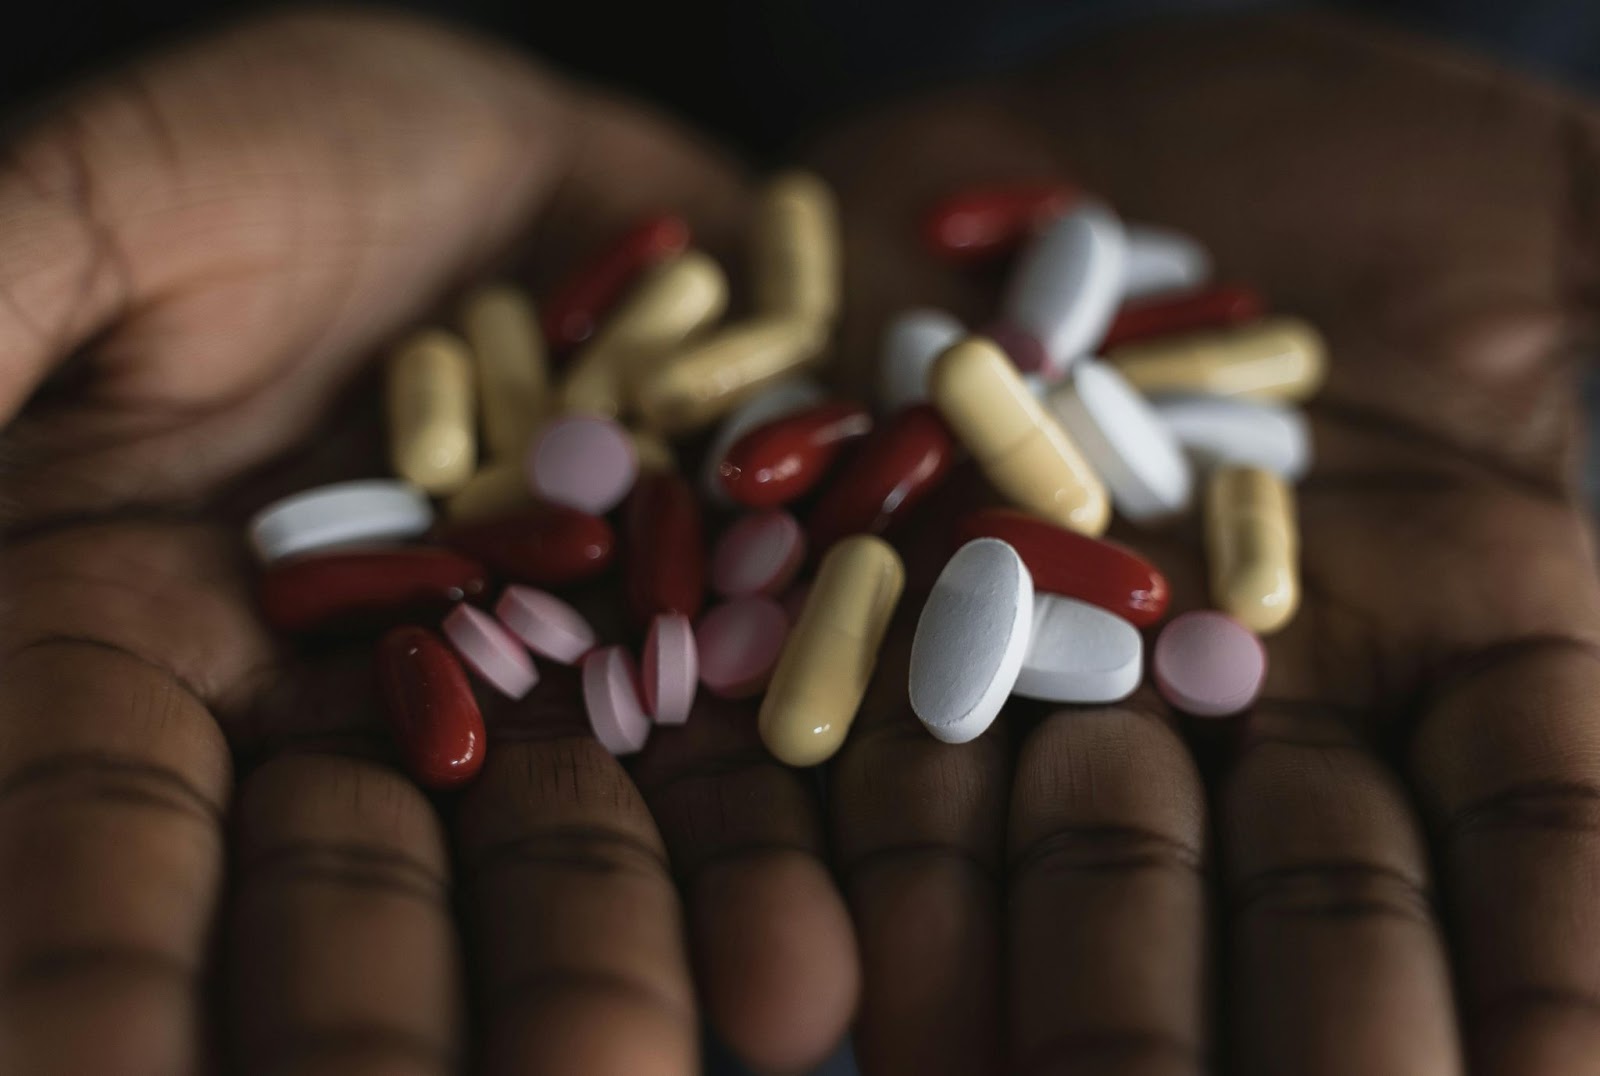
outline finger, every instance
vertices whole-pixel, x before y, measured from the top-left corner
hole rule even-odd
[[[686,900],[699,987],[710,1020],[724,1042],[752,1067],[762,1071],[804,1071],[821,1062],[840,1042],[853,1015],[860,988],[854,932],[842,898],[824,862],[819,803],[809,774],[786,769],[768,754],[758,738],[753,714],[744,706],[702,698],[689,722],[682,729],[657,729],[633,773],[662,833]]]
[[[460,980],[455,932],[448,909],[448,860],[438,819],[419,791],[398,773],[375,764],[325,755],[286,755],[264,765],[244,781],[239,800],[234,891],[229,927],[232,1072],[341,1076],[432,1076],[457,1071],[460,1048]]]
[[[200,1072],[202,970],[222,872],[221,817],[230,782],[227,746],[202,701],[172,672],[113,645],[55,637],[13,649],[0,662],[0,944],[0,1071],[45,1076],[176,1074]]]
[[[1205,813],[1203,786],[1186,748],[1148,698],[1137,704],[1059,713],[1043,721],[1022,745],[1012,794],[1009,843],[1012,1071],[1021,1074],[1068,1072],[1076,1074],[1185,1074],[1206,1071],[1205,991],[1207,922],[1202,871]]]
[[[1291,704],[1262,701],[1253,713],[1247,741],[1220,795],[1219,827],[1231,945],[1234,1048],[1241,1073],[1349,1074],[1359,1072],[1402,1072],[1419,1076],[1445,1076],[1462,1071],[1446,958],[1432,903],[1425,851],[1412,813],[1391,774],[1354,739],[1339,715],[1309,711]]]
[[[857,926],[864,977],[861,1012],[853,1042],[864,1072],[872,1076],[958,1074],[972,1076],[1001,1072],[1001,865],[1008,766],[1003,726],[965,745],[947,745],[930,738],[909,709],[905,688],[914,616],[904,611],[920,604],[908,598],[879,659],[879,667],[854,731],[833,771],[832,799],[837,861]]]
[[[638,792],[618,763],[590,738],[562,737],[497,745],[462,805],[459,826],[467,910],[478,968],[478,1008],[483,1021],[484,1070],[491,1076],[513,1073],[627,1073],[642,1076],[689,1076],[696,1071],[698,1029],[681,910],[660,837]]]
[[[1600,918],[1594,906],[1600,871],[1600,729],[1594,719],[1594,700],[1600,696],[1600,664],[1592,642],[1551,637],[1493,648],[1480,654],[1460,676],[1438,690],[1419,728],[1411,754],[1418,785],[1437,834],[1459,962],[1463,1016],[1474,1073],[1529,1076],[1586,1071],[1600,1052]]]

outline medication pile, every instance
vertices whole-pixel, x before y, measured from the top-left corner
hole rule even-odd
[[[817,765],[839,750],[860,707],[906,576],[891,538],[966,454],[1010,508],[982,508],[959,521],[960,540],[920,610],[910,661],[909,703],[932,736],[959,743],[982,734],[1010,696],[1097,705],[1128,697],[1146,678],[1145,633],[1156,633],[1149,674],[1173,707],[1201,718],[1239,714],[1255,701],[1267,669],[1260,636],[1284,627],[1299,604],[1294,482],[1310,465],[1306,420],[1290,406],[1320,386],[1325,352],[1316,331],[1294,319],[1267,316],[1250,288],[1212,285],[1207,252],[1182,234],[1131,225],[1064,184],[1016,184],[963,190],[928,211],[924,239],[932,255],[963,265],[1018,254],[997,321],[976,334],[939,310],[907,310],[886,327],[877,411],[826,394],[819,384],[840,304],[840,244],[833,195],[815,176],[790,172],[764,186],[752,231],[752,310],[728,320],[729,281],[676,215],[647,219],[581,269],[537,312],[519,289],[491,284],[465,298],[458,330],[420,330],[395,348],[386,371],[391,478],[336,483],[267,506],[250,524],[265,620],[291,636],[386,628],[376,652],[387,717],[414,777],[431,788],[462,785],[481,769],[488,738],[467,670],[495,692],[521,699],[539,682],[538,663],[578,666],[588,718],[597,740],[616,755],[640,751],[654,726],[684,724],[700,689],[725,698],[760,698],[759,733],[773,756],[793,766]],[[1133,551],[1100,538],[1114,512],[1138,526],[1163,525],[1198,502],[1204,519],[1213,605],[1166,621],[1169,590],[1162,573]],[[619,565],[627,624],[608,640],[566,599]],[[711,437],[693,482],[677,468],[677,447],[703,432]],[[708,551],[706,520],[720,524]]]

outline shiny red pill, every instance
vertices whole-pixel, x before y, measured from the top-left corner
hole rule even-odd
[[[806,520],[811,547],[820,555],[839,539],[856,534],[881,534],[936,488],[948,472],[955,456],[955,439],[933,405],[919,403],[901,411],[869,435],[835,480],[823,491]]]
[[[455,602],[481,595],[487,586],[487,569],[477,561],[445,549],[426,547],[398,547],[315,553],[274,562],[266,568],[258,584],[258,598],[265,620],[277,630],[296,633],[355,628],[381,622],[385,618],[440,610]]]
[[[775,508],[804,495],[818,483],[846,444],[867,435],[873,426],[871,416],[862,406],[846,402],[828,402],[782,417],[750,431],[735,442],[719,465],[718,474],[724,490],[735,503],[754,508]]]
[[[457,787],[471,780],[482,767],[486,743],[484,723],[464,669],[443,639],[428,630],[405,625],[388,632],[379,643],[377,659],[379,680],[388,720],[413,778],[426,787],[438,789]]]
[[[639,478],[623,510],[624,554],[624,586],[629,612],[636,626],[643,627],[657,615],[675,613],[692,619],[699,611],[704,601],[707,556],[700,504],[693,486],[675,471],[650,471]]]
[[[605,519],[559,505],[539,502],[510,514],[492,519],[461,524],[444,532],[441,539],[448,545],[478,559],[495,572],[512,580],[544,586],[557,586],[591,579],[603,572],[614,559],[615,532]]]
[[[1220,285],[1179,295],[1140,300],[1126,304],[1120,309],[1108,330],[1101,346],[1103,350],[1145,339],[1240,324],[1261,318],[1265,311],[1265,302],[1257,290],[1241,285]]]
[[[943,260],[964,263],[984,262],[1017,248],[1032,232],[1069,210],[1082,197],[1077,187],[1059,182],[1014,182],[967,187],[933,205],[923,219],[923,238],[928,248]]]
[[[1127,548],[1104,540],[1088,537],[1017,511],[985,508],[966,517],[958,528],[961,543],[982,537],[1000,538],[1015,549],[1031,573],[1035,587],[1040,591],[1075,598],[1113,612],[1140,628],[1160,622],[1171,597],[1166,579],[1154,566]]]
[[[684,252],[690,243],[691,235],[687,221],[675,214],[663,214],[647,218],[580,267],[550,296],[543,306],[543,326],[548,341],[555,350],[569,349],[587,340],[607,313],[645,269]]]

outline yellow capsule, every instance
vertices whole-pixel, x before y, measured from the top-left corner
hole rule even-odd
[[[431,494],[444,495],[457,491],[472,477],[476,459],[476,443],[472,362],[466,344],[453,334],[437,328],[415,333],[394,352],[387,367],[387,403],[390,463],[396,473]]]
[[[1107,354],[1131,384],[1145,393],[1177,392],[1289,401],[1305,400],[1316,393],[1325,379],[1326,346],[1318,330],[1297,318],[1268,318],[1243,327],[1171,337],[1117,348]]]
[[[463,305],[462,319],[466,337],[476,360],[478,390],[487,455],[496,459],[520,458],[535,428],[546,416],[551,404],[547,357],[543,333],[531,303],[521,291],[504,283],[482,287],[468,296]]]
[[[728,288],[725,274],[713,259],[703,252],[692,250],[650,269],[574,358],[562,388],[562,408],[569,413],[590,413],[616,417],[626,403],[630,384],[655,360],[675,350],[697,331],[718,319],[726,309]]]
[[[904,568],[896,551],[880,538],[862,535],[838,541],[824,557],[801,614],[788,637],[772,675],[758,718],[760,735],[770,752],[783,763],[795,766],[815,765],[834,755],[846,738],[869,684],[884,635],[903,590]]]
[[[465,486],[448,499],[445,506],[447,517],[453,521],[488,519],[509,513],[531,502],[532,497],[522,463],[520,459],[497,462],[478,471]]]
[[[1217,468],[1210,476],[1205,503],[1206,536],[1212,598],[1217,606],[1259,634],[1269,634],[1287,625],[1299,605],[1298,532],[1292,487],[1272,471],[1254,467],[1226,466]]]
[[[829,186],[814,174],[790,171],[774,178],[765,185],[756,205],[753,232],[752,264],[756,308],[762,316],[795,317],[831,324],[840,306],[841,278],[840,231],[835,197]]]
[[[661,437],[650,431],[637,429],[629,430],[633,442],[640,471],[677,471],[676,456],[671,446]]]
[[[1110,506],[1106,489],[1060,424],[1047,413],[997,344],[980,337],[965,337],[940,355],[929,374],[930,397],[979,464],[991,484],[1017,506],[1050,521],[1090,536],[1102,534],[1109,522]]]
[[[767,385],[811,366],[821,354],[827,333],[814,322],[792,319],[755,319],[727,327],[677,352],[641,379],[636,388],[635,403],[644,421],[653,429],[671,435],[693,431],[712,422]]]

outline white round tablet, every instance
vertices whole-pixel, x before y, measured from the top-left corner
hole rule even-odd
[[[1151,405],[1196,466],[1204,470],[1227,464],[1270,470],[1291,482],[1297,481],[1309,471],[1313,455],[1309,424],[1300,410],[1265,401],[1198,395],[1178,395],[1152,398]]]
[[[1212,265],[1209,253],[1198,241],[1177,231],[1145,225],[1129,225],[1125,229],[1127,249],[1121,296],[1122,300],[1142,298],[1168,292],[1191,290],[1202,286],[1210,278]]]
[[[1033,240],[1021,256],[1009,284],[999,320],[1033,335],[1044,347],[1053,369],[1060,370],[1093,350],[1103,338],[1120,304],[1124,285],[1126,245],[1123,229],[1117,217],[1105,206],[1089,202],[1051,224]]]
[[[797,378],[780,381],[767,387],[730,412],[723,421],[706,453],[701,469],[701,485],[703,493],[714,503],[725,507],[732,505],[718,477],[718,467],[735,442],[746,433],[761,425],[823,401],[827,397],[821,387],[809,379]]]
[[[1016,695],[1048,702],[1102,704],[1125,699],[1140,685],[1143,671],[1143,639],[1134,625],[1108,611],[1076,599],[1050,594],[1036,594],[1030,643],[1013,690]]]
[[[1074,367],[1070,380],[1052,392],[1048,399],[1051,410],[1109,490],[1116,510],[1132,521],[1141,523],[1179,514],[1189,506],[1193,490],[1192,470],[1176,439],[1142,395],[1111,364],[1086,359]]]
[[[358,480],[327,485],[296,493],[264,508],[253,517],[248,527],[251,545],[264,563],[292,555],[344,545],[409,539],[424,533],[433,523],[434,513],[426,494],[416,486],[401,480]]]
[[[882,344],[879,405],[883,413],[890,414],[928,398],[927,383],[929,370],[939,355],[966,333],[962,323],[951,315],[935,309],[920,308],[902,312],[887,325]]]
[[[1032,577],[1019,555],[1009,544],[994,538],[980,538],[964,544],[945,566],[932,589],[918,621],[910,659],[909,687],[911,707],[932,735],[947,743],[962,743],[974,739],[989,727],[1010,695],[1027,651],[1033,617],[1034,595]]]

